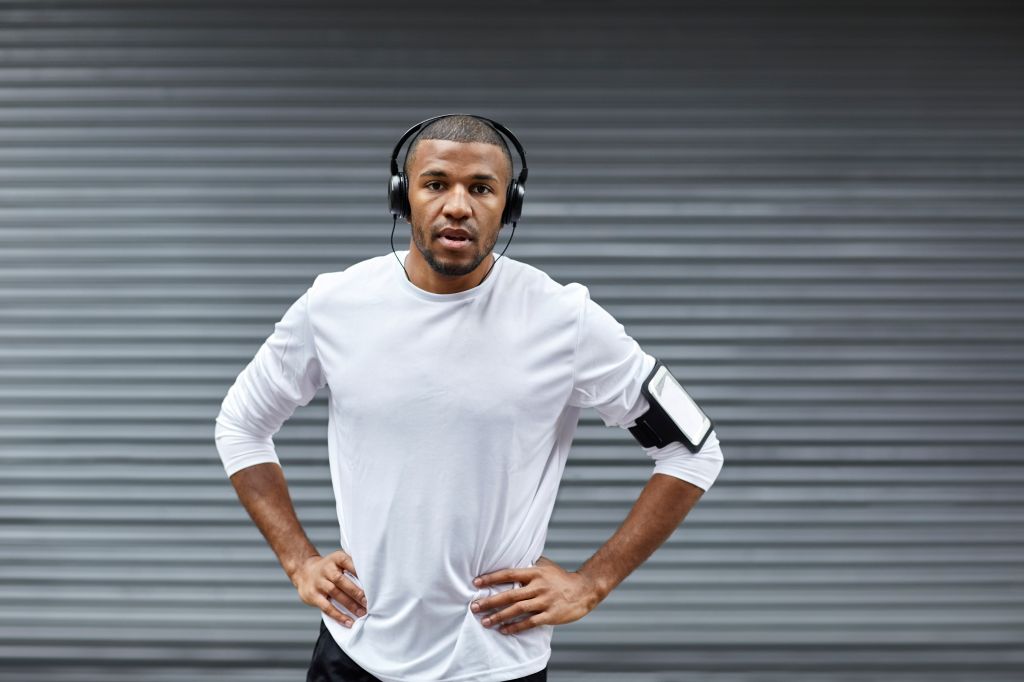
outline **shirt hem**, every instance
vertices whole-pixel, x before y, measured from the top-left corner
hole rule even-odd
[[[553,651],[549,648],[541,655],[525,662],[500,668],[489,668],[481,671],[471,672],[451,677],[447,677],[434,680],[431,682],[497,682],[502,682],[535,673],[545,668]],[[359,666],[384,682],[422,682],[421,678],[400,677],[384,674],[367,666],[357,659],[336,640],[336,644]],[[321,613],[321,619],[326,620],[327,616]],[[328,635],[333,636],[328,627]]]

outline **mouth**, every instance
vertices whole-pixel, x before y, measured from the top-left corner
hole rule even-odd
[[[473,241],[468,232],[461,229],[447,228],[442,231],[438,238],[442,245],[449,249],[456,250],[466,249]]]

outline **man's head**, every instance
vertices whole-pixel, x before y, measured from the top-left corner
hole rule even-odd
[[[470,116],[456,115],[440,119],[425,127],[410,147],[405,164],[410,212],[408,220],[412,227],[412,241],[418,253],[434,273],[449,278],[467,277],[490,264],[483,262],[490,254],[497,239],[513,169],[511,157],[503,138],[486,123]]]
[[[513,164],[510,152],[504,139],[496,130],[483,120],[467,115],[454,115],[441,118],[429,124],[416,134],[407,152],[403,170],[408,178],[417,148],[421,140],[448,140],[458,142],[478,142],[495,145],[501,148],[507,164],[507,172],[510,181],[513,174]]]

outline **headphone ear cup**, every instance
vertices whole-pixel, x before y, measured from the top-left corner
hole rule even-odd
[[[409,201],[409,190],[408,179],[404,171],[401,175],[401,192],[400,196],[401,202],[401,218],[407,220],[411,219],[411,209]]]
[[[525,189],[517,180],[513,180],[509,186],[506,198],[506,203],[502,218],[502,225],[507,225],[519,221],[521,214],[525,196]]]
[[[388,197],[390,213],[397,219],[407,219],[411,212],[409,207],[407,182],[404,173],[400,172],[391,176],[389,184]]]

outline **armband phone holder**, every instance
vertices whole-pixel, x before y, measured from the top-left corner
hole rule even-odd
[[[699,452],[713,429],[713,423],[683,388],[663,363],[657,360],[652,370],[641,386],[641,391],[651,408],[636,419],[636,425],[628,429],[643,447],[663,447],[673,442],[681,442],[693,453]]]

